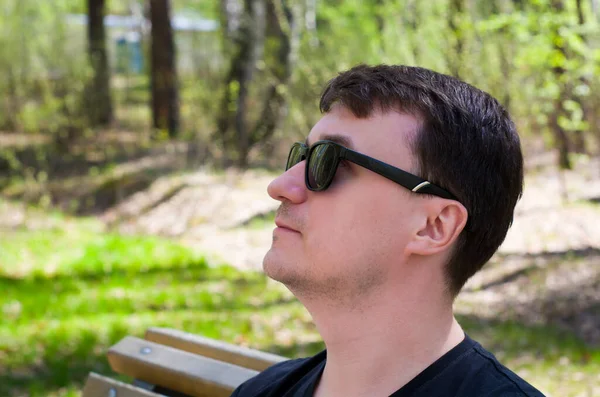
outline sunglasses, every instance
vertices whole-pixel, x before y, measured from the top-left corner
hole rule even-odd
[[[305,169],[305,183],[307,188],[312,191],[324,191],[329,187],[335,175],[340,161],[346,160],[372,171],[416,193],[429,194],[448,199],[457,200],[454,195],[422,178],[383,162],[345,147],[333,141],[323,140],[316,142],[310,147],[300,142],[294,143],[289,153],[286,165],[286,171],[303,160],[307,161]]]

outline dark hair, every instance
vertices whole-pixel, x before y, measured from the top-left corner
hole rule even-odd
[[[394,110],[413,115],[423,124],[410,144],[417,160],[416,174],[444,188],[454,194],[466,208],[469,215],[467,224],[458,239],[454,250],[446,267],[448,286],[453,296],[457,294],[468,279],[488,261],[504,240],[513,219],[514,208],[522,193],[523,179],[523,160],[517,131],[507,111],[490,95],[455,78],[418,67],[380,65],[376,66],[359,65],[330,80],[324,90],[320,102],[320,110],[327,113],[334,103],[338,103],[351,111],[356,117],[367,118],[375,111],[385,112]]]

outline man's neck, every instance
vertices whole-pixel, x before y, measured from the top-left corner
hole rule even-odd
[[[387,294],[379,292],[365,298],[361,303],[345,309],[322,300],[305,300],[301,299],[312,315],[327,348],[327,362],[322,376],[315,393],[318,397],[341,396],[355,397],[364,396],[387,396],[396,391],[464,339],[464,333],[453,316],[451,304],[445,303],[443,297],[437,297],[430,293],[418,292],[401,297],[397,293]]]

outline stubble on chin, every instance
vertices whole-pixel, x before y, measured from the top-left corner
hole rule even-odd
[[[304,302],[317,301],[328,306],[343,310],[361,310],[366,297],[378,289],[385,281],[385,273],[376,267],[360,267],[361,271],[354,273],[346,272],[334,275],[319,274],[310,270],[310,266],[303,267],[299,264],[283,263],[277,261],[267,253],[263,262],[263,270],[268,277],[283,284],[300,300]],[[300,272],[300,268],[305,270]]]
[[[263,272],[270,278],[286,285],[291,284],[293,285],[298,283],[299,276],[298,271],[297,264],[289,263],[286,259],[281,257],[281,252],[276,252],[274,248],[272,247],[266,254],[263,260]]]

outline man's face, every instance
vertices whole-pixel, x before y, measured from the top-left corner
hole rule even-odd
[[[397,184],[373,172],[352,163],[341,162],[330,188],[320,193],[306,189],[304,177],[306,161],[302,161],[272,181],[268,188],[269,195],[282,203],[275,222],[297,231],[279,227],[274,230],[272,246],[264,258],[263,269],[268,276],[283,283],[296,293],[324,295],[341,299],[359,296],[386,282],[392,273],[398,274],[398,267],[406,260],[405,245],[418,230],[420,221],[417,208],[423,199]],[[369,119],[358,119],[349,110],[337,105],[315,125],[308,136],[309,146],[322,139],[335,140],[334,136],[341,136],[350,141],[354,150],[408,171],[413,169],[414,159],[407,142],[418,130],[418,121],[412,116],[392,112],[373,114]]]

